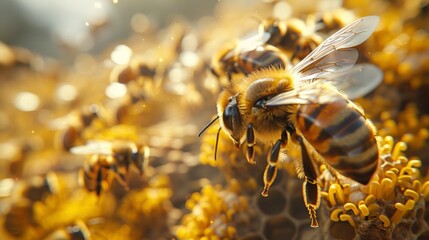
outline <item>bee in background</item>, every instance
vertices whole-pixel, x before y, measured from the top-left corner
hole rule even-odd
[[[50,172],[43,176],[36,176],[26,180],[15,181],[11,179],[3,179],[0,183],[0,188],[3,191],[10,188],[7,198],[11,202],[2,202],[2,205],[8,210],[4,212],[3,226],[6,233],[11,236],[18,238],[27,238],[31,228],[36,227],[36,221],[34,218],[34,211],[33,207],[36,202],[43,201],[47,196],[52,195],[58,192],[58,177],[54,172]]]
[[[273,18],[269,18],[260,22],[258,31],[238,41],[238,43],[226,46],[215,54],[211,61],[211,71],[216,77],[220,79],[226,76],[230,82],[234,74],[248,75],[254,71],[261,69],[272,67],[279,68],[285,68],[290,65],[290,61],[301,60],[306,56],[323,41],[322,37],[316,34],[315,26],[315,22],[312,18],[305,22],[296,18],[292,18],[284,21]],[[228,85],[229,83],[222,85]]]
[[[77,221],[73,224],[60,229],[58,229],[53,232],[46,237],[45,240],[56,240],[60,239],[65,240],[88,240],[93,239],[87,225],[82,221]]]
[[[270,36],[266,43],[276,47],[282,50],[292,62],[303,59],[306,56],[324,40],[320,35],[316,33],[316,24],[314,19],[309,17],[306,22],[297,18],[291,18],[286,20],[282,20],[271,18],[261,21],[259,28],[259,32],[267,34]]]
[[[149,64],[145,62],[141,59],[133,59],[129,64],[125,65],[118,65],[113,68],[110,74],[110,82],[116,82],[124,84],[128,84],[130,82],[135,81],[140,77],[144,78],[153,79],[157,76],[157,69]]]
[[[260,33],[255,33],[238,41],[238,43],[227,46],[216,53],[212,59],[210,69],[213,75],[214,75],[219,79],[226,77],[230,82],[234,74],[247,75],[256,70],[269,67],[284,68],[289,65],[289,61],[286,55],[276,47],[269,44],[266,44],[271,35],[266,32],[258,32]]]
[[[108,122],[106,114],[100,106],[96,104],[92,104],[82,108],[78,111],[73,112],[68,115],[54,120],[50,123],[50,127],[54,129],[60,129],[57,134],[55,144],[57,148],[62,149],[69,152],[72,147],[83,144],[85,142],[84,137],[86,131],[92,127],[97,128],[97,124],[100,126],[108,125]]]
[[[149,153],[150,151],[147,146],[139,146],[132,142],[128,141],[116,141],[112,142],[104,141],[92,141],[85,145],[74,147],[70,150],[74,154],[83,155],[87,155],[88,157],[84,163],[82,174],[82,182],[86,189],[91,192],[96,192],[97,196],[100,196],[102,190],[109,187],[114,179],[118,179],[116,180],[128,190],[127,177],[130,167],[132,167],[141,175],[148,164]]]
[[[364,42],[374,31],[379,21],[379,17],[371,16],[356,20],[338,31],[324,41],[299,63],[290,68],[283,69],[269,68],[253,72],[247,77],[235,80],[220,94],[217,104],[218,116],[199,132],[198,137],[219,118],[222,131],[228,134],[238,148],[242,143],[247,145],[246,157],[248,162],[253,164],[255,156],[254,145],[259,143],[272,145],[263,177],[264,183],[263,196],[268,196],[269,190],[277,175],[277,164],[281,150],[291,151],[300,148],[301,158],[295,160],[298,177],[304,179],[302,192],[304,201],[311,217],[311,227],[318,227],[316,212],[320,203],[320,192],[317,181],[319,175],[317,165],[325,164],[337,178],[346,177],[364,185],[368,183],[378,168],[379,151],[375,137],[376,131],[371,122],[365,118],[363,110],[349,100],[363,96],[379,85],[382,79],[382,72],[372,64],[355,65],[358,55],[357,50],[351,48]]]
[[[339,8],[329,11],[325,12],[317,19],[316,24],[317,32],[321,34],[328,34],[347,25],[347,23],[351,22],[356,19],[356,18],[355,14],[351,11],[343,8]]]

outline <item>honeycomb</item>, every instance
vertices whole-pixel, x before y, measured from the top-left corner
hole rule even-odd
[[[299,1],[264,0],[247,2],[215,1],[210,15],[195,19],[178,16],[165,25],[142,13],[136,14],[129,23],[134,32],[118,42],[112,42],[99,54],[85,52],[62,43],[58,46],[73,52],[73,60],[68,62],[42,55],[11,43],[0,42],[0,165],[0,239],[271,239],[429,239],[429,173],[429,106],[425,98],[429,90],[429,31],[428,2],[424,0],[402,1]],[[378,15],[382,20],[373,35],[359,47],[359,62],[372,62],[384,72],[383,83],[365,97],[356,100],[377,128],[377,141],[380,151],[380,167],[370,183],[364,186],[344,177],[333,177],[326,166],[320,166],[319,187],[321,191],[321,205],[317,212],[320,228],[311,228],[308,212],[302,197],[302,182],[295,170],[294,159],[301,156],[292,150],[277,163],[279,170],[268,197],[260,196],[265,185],[262,181],[270,146],[255,145],[256,165],[247,164],[244,148],[236,149],[230,138],[213,123],[199,139],[197,133],[216,113],[216,99],[227,82],[211,74],[211,63],[218,50],[260,29],[260,23],[267,19],[299,19],[300,23],[324,39],[336,30],[353,20],[368,15]],[[148,147],[151,153],[140,172],[123,164],[111,149],[89,149],[87,154],[73,154],[78,146],[91,146],[93,142],[113,143],[118,140]],[[115,159],[97,165],[101,170],[95,173],[83,168],[95,154],[106,154]],[[101,189],[99,195],[84,186],[86,175]],[[111,7],[127,3],[114,0]],[[106,26],[99,23],[100,32]],[[321,22],[325,28],[317,28]]]

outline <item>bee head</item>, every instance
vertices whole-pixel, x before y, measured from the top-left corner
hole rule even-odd
[[[215,77],[219,79],[224,77],[228,77],[228,79],[230,79],[230,75],[236,72],[235,67],[235,61],[233,60],[236,53],[235,48],[236,50],[236,46],[235,43],[228,43],[230,44],[226,44],[216,52],[213,54],[210,65],[210,71]]]
[[[234,142],[235,146],[239,147],[240,143],[240,139],[241,139],[244,133],[244,126],[238,105],[237,98],[239,94],[229,97],[224,108],[220,107],[219,110],[224,109],[221,113],[219,112],[221,120],[221,125],[225,132],[227,132]]]

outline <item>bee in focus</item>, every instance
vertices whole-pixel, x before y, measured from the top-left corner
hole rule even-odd
[[[114,179],[117,179],[119,183],[128,190],[127,177],[130,167],[133,167],[141,176],[148,164],[148,159],[150,151],[146,145],[139,146],[132,142],[128,141],[117,141],[113,142],[101,141],[92,141],[85,145],[71,148],[72,153],[80,155],[87,155],[88,157],[84,163],[83,171],[81,175],[83,184],[88,191],[95,192],[97,196],[100,196],[102,190],[109,187]]]
[[[287,57],[281,50],[274,46],[266,43],[270,38],[270,34],[267,32],[258,32],[242,39],[238,41],[238,43],[227,46],[216,53],[212,59],[210,69],[213,75],[220,79],[226,77],[230,82],[234,74],[247,75],[256,70],[269,67],[273,67],[284,68],[289,65],[289,61]]]
[[[379,152],[375,137],[376,131],[371,122],[365,118],[363,110],[349,100],[363,96],[374,89],[381,82],[382,72],[372,64],[355,64],[359,53],[353,47],[362,43],[371,35],[378,23],[379,17],[369,16],[354,21],[325,40],[306,57],[293,67],[284,69],[269,68],[253,72],[247,77],[233,81],[220,95],[217,102],[218,116],[214,119],[200,132],[199,136],[213,123],[219,119],[221,125],[218,134],[221,129],[228,134],[238,148],[242,143],[247,145],[246,158],[249,163],[254,163],[254,144],[272,144],[272,149],[268,156],[263,178],[264,182],[263,196],[268,196],[269,190],[277,175],[277,164],[281,150],[289,151],[295,149],[301,150],[301,159],[295,161],[298,176],[304,179],[302,192],[305,204],[309,211],[312,227],[318,227],[316,211],[320,203],[320,191],[317,184],[318,172],[317,165],[325,164],[335,177],[343,176],[365,185],[369,182],[378,167]]]

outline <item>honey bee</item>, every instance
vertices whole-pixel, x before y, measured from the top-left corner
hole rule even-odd
[[[308,20],[307,23],[299,19],[293,18],[283,21],[273,18],[269,18],[260,22],[258,31],[244,38],[237,43],[225,47],[216,53],[212,59],[211,64],[211,72],[218,78],[225,76],[231,81],[232,75],[238,73],[247,75],[256,70],[270,67],[285,68],[290,64],[289,58],[291,61],[303,59],[307,55],[323,41],[322,37],[317,34],[315,28],[315,21]]]
[[[237,44],[233,44],[225,47],[216,53],[212,59],[210,69],[213,75],[214,75],[218,78],[227,77],[230,82],[234,74],[242,74],[247,75],[256,70],[269,67],[273,67],[284,68],[289,65],[289,61],[286,55],[276,47],[266,43],[270,38],[270,34],[267,32],[260,32],[256,33],[253,33],[239,41]]]
[[[248,162],[254,164],[254,144],[272,144],[272,149],[268,156],[263,178],[264,182],[263,196],[268,196],[269,189],[276,177],[279,155],[281,150],[289,151],[293,149],[300,149],[302,159],[295,161],[298,177],[303,178],[303,198],[311,219],[311,227],[318,227],[316,211],[320,203],[320,192],[317,181],[319,175],[317,165],[325,164],[334,176],[342,175],[364,185],[368,183],[378,167],[379,150],[375,139],[376,130],[370,121],[365,118],[363,110],[350,100],[365,95],[381,83],[382,73],[376,66],[369,64],[355,64],[359,53],[353,47],[363,43],[374,31],[379,21],[378,16],[369,16],[354,21],[330,36],[301,61],[293,67],[279,70],[274,68],[263,69],[252,73],[247,77],[233,81],[219,96],[217,104],[218,116],[199,132],[199,136],[212,124],[219,119],[220,125],[218,136],[221,129],[229,136],[237,147],[245,143],[247,147],[246,156]]]
[[[314,19],[309,17],[305,23],[303,20],[296,18],[292,18],[285,20],[281,20],[273,18],[269,18],[261,22],[259,26],[259,32],[267,33],[270,36],[266,43],[276,47],[282,50],[292,62],[296,60],[301,60],[306,56],[324,40],[320,35],[316,33],[316,23]]]
[[[73,224],[56,230],[44,239],[47,240],[55,240],[59,239],[68,240],[87,240],[94,239],[90,236],[92,235],[88,228],[88,226],[82,221],[77,221]]]
[[[351,11],[344,8],[337,8],[339,9],[334,9],[330,11],[324,12],[323,15],[318,18],[316,23],[317,27],[317,32],[324,34],[329,33],[337,29],[341,28],[345,26],[350,22],[356,19],[355,14]]]
[[[110,81],[113,82],[118,82],[123,84],[127,84],[132,81],[134,81],[139,78],[141,77],[146,78],[153,79],[156,77],[157,73],[157,69],[149,64],[144,62],[145,61],[138,59],[140,60],[135,60],[130,63],[127,65],[118,65],[113,68],[110,74]]]
[[[90,141],[86,145],[74,147],[71,150],[72,153],[80,155],[87,155],[88,157],[84,164],[82,175],[83,186],[90,192],[95,192],[99,197],[103,188],[108,188],[114,179],[117,179],[119,183],[128,190],[127,177],[131,165],[141,176],[148,163],[148,159],[150,150],[146,145],[139,146],[132,142],[128,141],[117,141],[113,142],[103,141]]]
[[[0,183],[0,187],[3,190],[10,188],[10,187],[14,189],[9,192],[8,198],[11,202],[2,202],[2,205],[6,206],[7,211],[4,212],[4,219],[3,226],[6,233],[11,236],[18,238],[24,238],[31,228],[35,227],[36,223],[34,217],[33,205],[37,202],[43,201],[47,196],[55,194],[58,189],[58,180],[57,176],[54,172],[50,172],[43,176],[35,176],[26,180],[15,181],[12,185],[12,179],[3,179]]]
[[[84,143],[83,136],[86,129],[90,128],[97,119],[102,125],[107,124],[107,120],[106,120],[104,115],[103,110],[99,105],[95,104],[90,105],[86,106],[81,109],[66,116],[53,120],[50,124],[51,127],[55,129],[61,129],[61,131],[58,131],[57,141],[55,143],[58,148],[68,151],[73,147]]]

